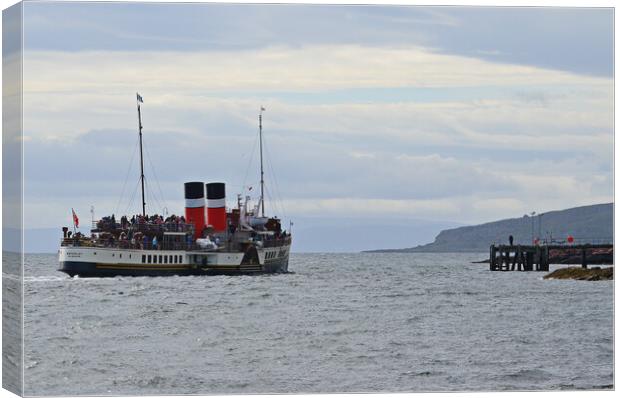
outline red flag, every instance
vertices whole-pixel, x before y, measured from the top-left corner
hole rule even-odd
[[[73,209],[72,207],[72,212],[73,222],[75,226],[75,227],[79,227],[79,219],[77,215]]]

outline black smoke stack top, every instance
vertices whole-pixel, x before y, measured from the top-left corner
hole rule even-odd
[[[206,192],[207,190],[206,198],[209,199],[224,199],[225,197],[225,183],[217,182],[212,182],[214,183],[210,183],[206,184]]]
[[[184,185],[185,199],[200,199],[205,197],[204,182],[186,182]]]

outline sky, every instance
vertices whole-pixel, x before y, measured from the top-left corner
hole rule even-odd
[[[26,228],[49,228],[69,224],[72,206],[87,221],[93,205],[97,216],[139,212],[136,91],[144,97],[143,112],[148,213],[183,212],[183,181],[226,181],[228,204],[233,206],[240,191],[256,195],[259,178],[257,158],[258,112],[264,105],[263,119],[269,213],[313,227],[312,220],[384,221],[384,226],[427,220],[453,225],[473,224],[539,212],[613,201],[613,9],[597,8],[531,8],[289,5],[77,3],[24,3],[24,132]]]

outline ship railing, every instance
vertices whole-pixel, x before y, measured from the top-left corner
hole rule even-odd
[[[194,243],[169,242],[163,243],[159,242],[155,245],[150,241],[145,243],[143,242],[134,242],[123,240],[108,241],[98,239],[94,240],[85,238],[80,239],[70,238],[63,238],[61,241],[61,246],[68,247],[92,247],[135,250],[196,250],[200,248]]]
[[[285,237],[276,238],[272,238],[263,241],[263,247],[273,247],[286,245],[291,243],[291,239],[290,235]]]
[[[62,238],[61,241],[61,246],[65,246],[86,247],[97,247],[96,243],[92,240],[84,237],[78,238],[70,237],[72,238]]]
[[[106,221],[98,221],[93,223],[94,228],[92,229],[96,232],[108,232],[112,233],[126,231],[140,232],[154,234],[152,233],[175,232],[194,232],[194,225],[190,223],[178,223],[174,222],[154,223],[122,223],[116,222],[114,223]]]

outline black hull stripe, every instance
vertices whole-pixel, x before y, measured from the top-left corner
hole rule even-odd
[[[263,266],[254,264],[252,265],[226,265],[212,266],[200,268],[193,265],[177,266],[159,266],[136,264],[107,264],[88,262],[65,261],[60,263],[59,271],[69,274],[71,276],[78,275],[84,277],[103,277],[126,276],[162,276],[185,275],[236,275],[266,273],[276,273],[287,272],[288,268],[288,258],[277,263],[268,263]]]

